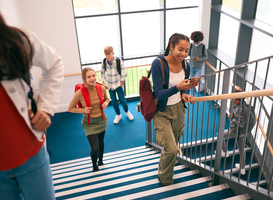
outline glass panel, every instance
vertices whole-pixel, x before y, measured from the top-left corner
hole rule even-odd
[[[220,20],[219,37],[218,44],[218,48],[227,54],[232,58],[235,59],[236,51],[238,36],[239,26],[239,22],[235,20],[230,17],[226,16],[225,14],[221,14]],[[228,27],[227,25],[228,23]]]
[[[166,46],[168,43],[169,38],[172,34],[177,33],[181,33],[189,37],[193,31],[201,30],[199,28],[199,8],[189,8],[191,9],[186,9],[172,10],[166,11]]]
[[[185,0],[166,0],[166,8],[184,7],[191,6],[199,6],[200,4],[200,0],[189,0],[191,1]]]
[[[113,46],[115,55],[120,57],[120,50],[118,40],[119,42],[118,31],[118,25],[117,21],[118,21],[116,16],[106,16],[104,17],[97,17],[80,19],[76,19],[76,23],[78,38],[80,54],[82,63],[91,62],[101,61],[105,57],[104,52],[104,47],[108,45]],[[109,30],[111,30],[111,34],[109,34]]]
[[[139,1],[133,0],[120,0],[121,13],[122,12],[136,11],[145,10],[150,10],[163,8],[163,3],[161,6],[160,3],[162,1],[158,0],[148,0],[150,1],[144,0],[137,0]]]
[[[151,12],[147,13],[130,14],[122,15],[122,26],[123,44],[124,56],[129,57],[137,55],[147,55],[158,53],[160,50],[160,33],[161,35],[160,26],[160,12]]]
[[[273,7],[273,1],[271,0],[259,0],[258,2],[256,15],[256,19],[268,24],[269,24],[273,26],[273,11],[272,13]]]
[[[272,54],[272,52],[273,38],[261,32],[254,29],[253,31],[251,45],[250,49],[250,53],[249,60],[251,61],[269,56],[273,55]],[[266,61],[259,62],[257,70],[257,75],[264,80],[265,80],[267,66],[268,64],[268,60],[264,60]],[[273,62],[272,58],[270,62],[269,73],[267,74],[273,74],[273,65],[272,60]],[[267,78],[267,82],[271,85],[273,85],[273,79],[269,77]],[[255,68],[256,67],[250,67],[249,70],[253,72],[254,72]]]
[[[73,0],[73,4],[74,8],[75,16],[94,15],[102,14],[117,13],[118,11],[116,0]]]
[[[224,0],[221,2],[223,3],[221,4],[229,7],[240,12],[241,10],[242,4],[242,0]]]

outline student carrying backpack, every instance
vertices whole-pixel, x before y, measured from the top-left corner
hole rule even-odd
[[[76,84],[75,87],[75,92],[76,92],[80,89],[83,96],[86,104],[88,108],[89,107],[91,106],[91,105],[89,93],[87,89],[84,85],[83,83],[79,84]],[[98,83],[96,83],[96,89],[100,99],[100,104],[103,104],[104,100],[103,102],[103,97],[101,85]],[[82,108],[82,106],[80,102],[78,102],[77,106],[79,107],[77,108]],[[90,124],[90,114],[88,114],[88,124]],[[104,117],[103,110],[101,107],[102,117],[104,119],[105,119]]]
[[[243,116],[245,120],[245,127],[241,128],[240,129],[241,132],[246,133],[250,133],[254,126],[256,122],[255,114],[255,110],[254,107],[248,104],[244,101],[243,100],[242,105]],[[247,124],[247,122],[248,123],[248,127]],[[247,126],[247,129],[246,127]]]

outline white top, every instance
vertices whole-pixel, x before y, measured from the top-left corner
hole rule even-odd
[[[170,72],[169,83],[169,88],[173,87],[174,86],[181,82],[185,78],[185,74],[184,70],[182,70],[178,73],[174,73]],[[173,105],[179,102],[182,98],[180,94],[180,91],[177,92],[177,93],[173,95],[168,98],[167,105]]]
[[[34,95],[33,96],[35,100],[37,105],[37,109],[40,109],[53,116],[57,108],[61,88],[61,84],[63,79],[64,70],[64,66],[61,58],[57,51],[45,43],[35,34],[28,30],[24,29],[22,30],[27,36],[31,43],[33,50],[33,54],[32,65],[41,68],[43,78],[40,82],[40,89],[38,94],[36,89],[32,80],[31,81],[31,85],[33,88]],[[18,78],[13,80],[2,80],[1,83],[7,94],[10,98],[32,132],[37,138],[40,141],[42,141],[43,131],[38,131],[32,127],[29,117],[28,111],[31,107],[31,103],[26,94],[29,92],[29,86],[21,79]]]

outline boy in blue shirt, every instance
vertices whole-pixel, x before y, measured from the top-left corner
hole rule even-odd
[[[132,114],[128,111],[128,107],[127,102],[125,98],[124,92],[122,87],[126,78],[126,70],[123,61],[116,57],[114,57],[113,47],[111,46],[106,46],[104,49],[104,53],[107,59],[102,62],[101,75],[101,80],[104,84],[104,80],[106,82],[105,84],[110,88],[109,92],[116,115],[114,121],[115,125],[116,123],[117,125],[122,118],[118,104],[117,97],[116,99],[116,95],[117,93],[120,102],[129,120],[133,120],[134,118]],[[107,76],[105,76],[105,73],[107,73]]]

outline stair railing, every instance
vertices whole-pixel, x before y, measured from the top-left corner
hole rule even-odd
[[[271,151],[271,142],[273,138],[271,138],[272,121],[273,109],[271,104],[271,112],[264,130],[261,135],[266,136],[262,152],[256,144],[258,128],[261,126],[261,111],[264,97],[269,98],[272,102],[273,90],[268,88],[267,78],[271,59],[273,56],[246,63],[230,68],[212,72],[203,76],[205,84],[205,89],[204,93],[198,92],[198,96],[190,100],[197,103],[188,105],[187,114],[186,126],[182,140],[182,146],[183,155],[178,156],[183,160],[180,162],[185,162],[190,165],[201,170],[205,173],[213,172],[214,177],[214,185],[224,180],[228,182],[237,179],[236,184],[237,188],[241,188],[241,186],[245,186],[250,189],[264,193],[270,194],[270,190],[272,181],[272,169],[265,164],[268,158],[267,151],[272,159]],[[238,177],[234,177],[234,172],[239,172],[237,170],[233,172],[233,165],[236,153],[236,139],[233,146],[232,162],[229,170],[225,170],[227,158],[221,160],[221,156],[222,144],[224,139],[221,133],[216,137],[216,132],[222,133],[231,123],[226,121],[227,117],[227,100],[234,98],[250,98],[249,105],[256,105],[258,96],[261,100],[260,106],[256,106],[256,116],[257,124],[250,135],[253,137],[254,143],[251,148],[245,148],[252,152],[249,167],[249,172],[247,175],[247,180],[241,179],[239,173]],[[255,163],[252,163],[256,151],[259,151],[262,156],[260,164],[259,176],[257,178],[257,182],[255,190],[250,183],[251,169],[259,166]],[[263,78],[264,82],[262,87],[255,86],[258,84],[256,80],[258,63],[268,61],[266,69],[260,67],[259,70],[263,70],[267,72]],[[259,182],[262,176],[263,170],[266,166],[269,172],[267,181],[269,186],[267,191],[259,186]],[[155,131],[152,131],[152,123],[150,123],[150,133],[148,145],[152,145],[156,148],[160,148],[155,142]],[[244,91],[247,83],[252,85],[252,90],[234,94],[235,85],[240,85]],[[247,67],[255,63],[255,69],[250,82],[249,80],[250,73]],[[216,155],[214,155],[214,141],[217,141],[216,148]],[[232,101],[230,101],[229,112],[232,113]],[[208,94],[214,96],[203,96]],[[245,133],[245,142],[247,138]],[[211,145],[211,151],[208,150]],[[205,146],[205,154],[203,149]],[[193,149],[195,152],[193,155]]]

